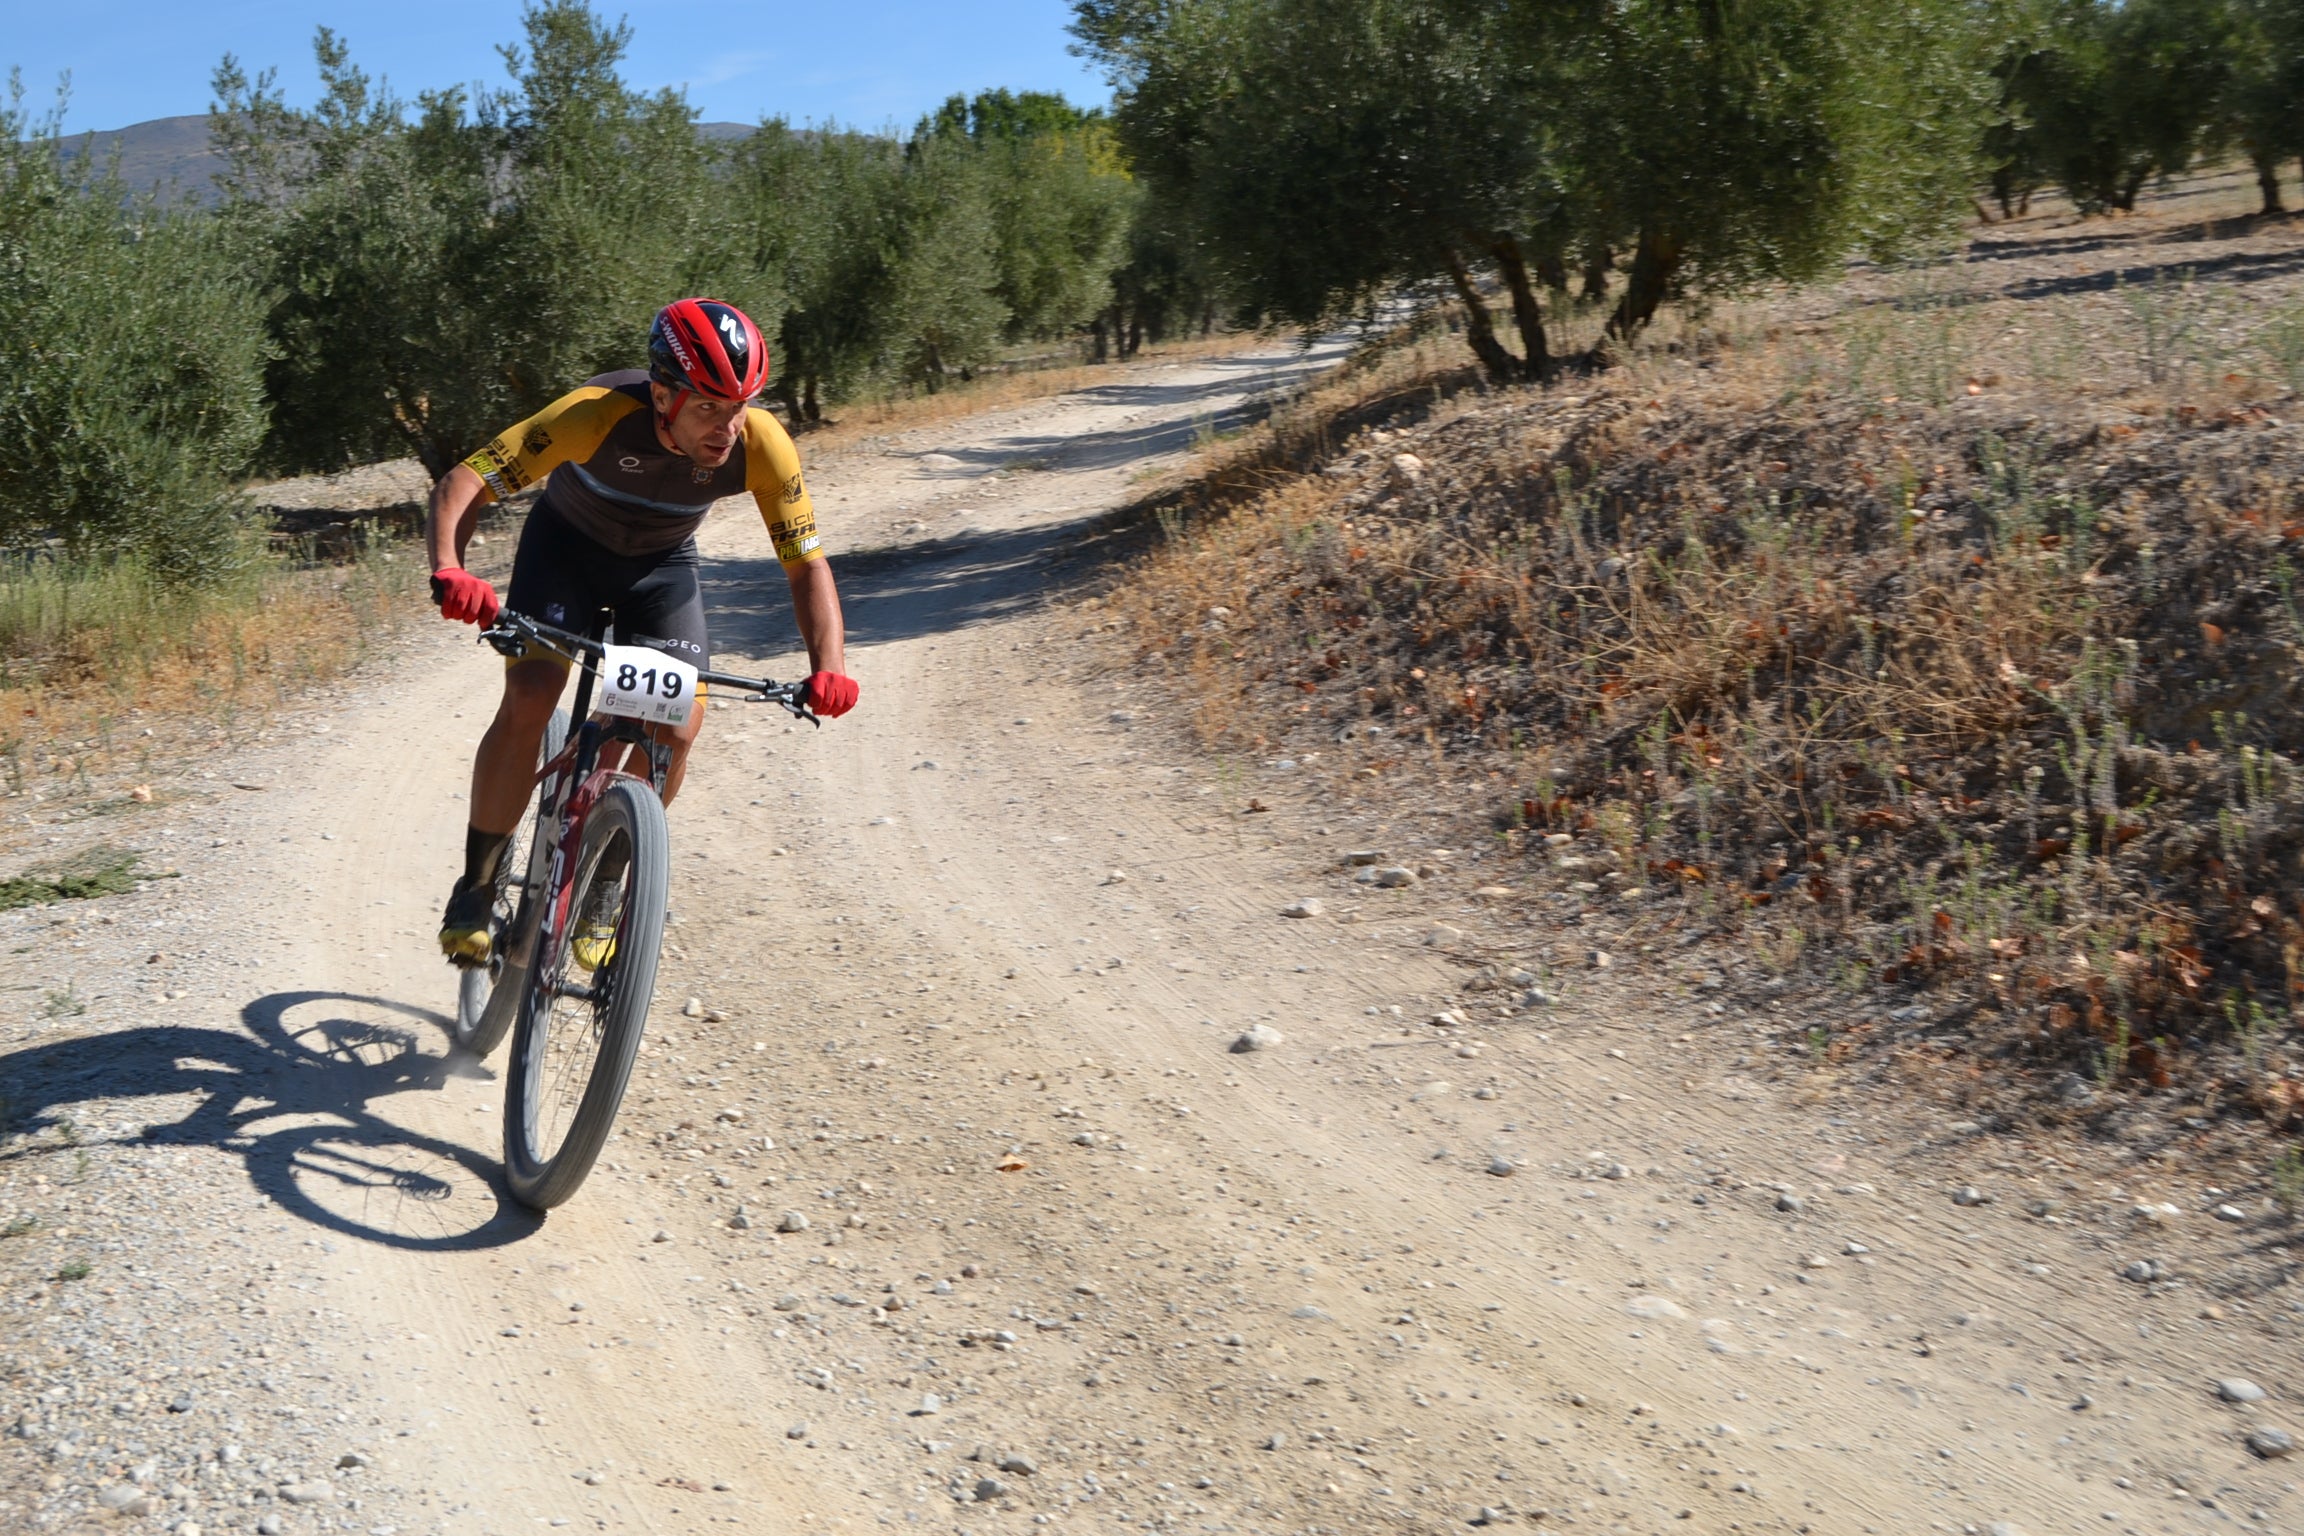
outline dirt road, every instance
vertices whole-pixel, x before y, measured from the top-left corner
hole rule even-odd
[[[184,878],[102,903],[0,916],[9,962],[4,1265],[10,1352],[0,1529],[603,1531],[1437,1531],[1479,1522],[1651,1532],[2298,1529],[2293,1463],[2249,1454],[2244,1435],[2297,1421],[2296,1321],[2283,1293],[2215,1297],[2186,1277],[2202,1231],[2270,1244],[2262,1212],[2218,1227],[2214,1193],[2013,1163],[1974,1131],[1852,1111],[1778,1063],[1784,1020],[1711,1002],[1699,967],[1663,953],[1566,978],[1563,1001],[1525,1008],[1501,975],[1539,951],[1529,920],[1487,899],[1480,852],[1431,846],[1441,808],[1399,803],[1365,818],[1293,797],[1285,766],[1202,759],[1104,658],[1079,546],[1134,482],[1307,358],[1273,354],[1132,373],[1125,383],[852,451],[811,472],[848,601],[863,707],[821,731],[717,709],[674,817],[675,919],[643,1066],[604,1164],[574,1204],[538,1221],[497,1186],[499,1066],[452,1056],[438,1014],[453,992],[429,938],[458,850],[468,752],[492,705],[493,659],[446,625],[414,632],[398,662],[248,751],[194,767],[122,834],[171,853]],[[777,569],[758,524],[731,509],[707,530],[721,664],[797,671]],[[1350,849],[1429,872],[1404,891],[1354,884]],[[2220,1402],[2223,1377],[2251,1377],[2264,1401]]]

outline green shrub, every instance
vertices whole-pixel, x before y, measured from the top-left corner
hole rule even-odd
[[[0,114],[0,415],[0,546],[59,539],[77,555],[132,552],[171,581],[211,579],[240,558],[232,481],[244,473],[266,426],[262,371],[266,346],[257,291],[216,222],[199,214],[175,216],[127,195],[112,170],[69,158],[60,149],[57,115],[30,122],[14,76]]]

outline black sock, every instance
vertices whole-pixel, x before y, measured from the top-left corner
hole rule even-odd
[[[465,878],[467,887],[491,882],[495,878],[498,862],[510,841],[511,833],[491,833],[467,826]]]

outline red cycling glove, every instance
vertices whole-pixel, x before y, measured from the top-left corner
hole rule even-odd
[[[446,568],[435,572],[431,578],[431,595],[447,620],[493,626],[501,607],[497,594],[489,582],[461,568]]]
[[[829,671],[819,671],[807,678],[808,705],[816,714],[836,718],[852,710],[858,702],[860,691],[858,683],[850,677]]]

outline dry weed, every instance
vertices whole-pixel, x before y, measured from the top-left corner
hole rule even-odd
[[[2073,1107],[2105,1087],[2174,1092],[2284,1120],[2303,1097],[2292,1006],[2304,986],[2304,909],[2293,874],[2304,854],[2304,615],[2294,593],[2304,404],[2269,378],[2152,364],[2149,347],[2105,364],[2096,383],[1980,382],[1970,344],[2003,330],[1985,305],[1931,301],[1906,312],[1941,332],[1866,340],[1867,311],[1804,332],[1760,311],[1671,337],[1615,373],[1538,392],[1487,398],[1440,378],[1418,346],[1399,347],[1281,413],[1159,506],[1169,536],[1113,594],[1144,672],[1172,678],[1212,747],[1287,754],[1412,797],[1477,798],[1500,845],[1542,861],[1541,830],[1612,845],[1625,871],[1591,900],[1735,933],[1760,966],[1865,997],[1924,996],[1934,1025],[1896,1029],[1862,1021],[1826,1052],[1877,1044],[1978,1070],[1973,1091],[2022,1084]],[[1894,347],[1908,380],[1884,391],[1874,358]]]

